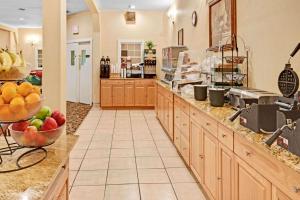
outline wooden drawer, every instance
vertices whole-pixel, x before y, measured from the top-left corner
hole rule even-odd
[[[125,85],[134,85],[135,81],[133,80],[126,80],[124,81]]]
[[[124,80],[111,80],[111,84],[116,85],[120,85],[124,84]]]
[[[185,136],[188,141],[189,139],[189,116],[182,111],[181,110],[180,122],[180,126],[181,124],[180,129],[181,132],[184,136],[184,138]]]
[[[154,86],[154,81],[152,80],[135,80],[135,84],[140,85]]]
[[[233,131],[232,131],[220,124],[218,126],[218,137],[219,141],[231,150],[233,151],[233,140],[234,142],[233,136],[234,138],[233,133]]]
[[[203,115],[202,117],[203,113],[196,108],[192,106],[190,106],[190,118],[194,120],[196,122],[202,121]]]
[[[176,102],[175,100],[174,105],[174,124],[179,127],[180,127],[181,121],[181,112],[180,107],[177,100]]]
[[[110,80],[101,80],[101,84],[104,85],[112,84],[112,81]]]
[[[285,193],[290,195],[294,199],[300,199],[300,175],[296,172],[284,164],[274,158],[268,153],[248,141],[240,136],[235,135],[234,140],[234,151],[236,155],[237,155],[271,182],[279,188]]]
[[[190,107],[188,103],[183,100],[181,100],[181,110],[187,114],[188,116],[189,114],[189,107]]]
[[[177,149],[180,150],[180,139],[181,141],[180,136],[181,134],[179,128],[175,126],[174,127],[174,143]]]
[[[188,140],[182,135],[181,134],[180,148],[180,152],[187,165],[189,165],[190,159],[189,144],[189,140]]]
[[[217,137],[218,125],[218,123],[210,117],[208,115],[204,114],[203,113],[203,117],[201,121],[198,122],[204,127],[202,128],[204,128],[208,131],[214,136]]]

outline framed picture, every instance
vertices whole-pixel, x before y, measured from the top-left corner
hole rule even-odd
[[[179,30],[178,33],[178,44],[179,46],[183,46],[184,44],[184,29],[183,28]]]
[[[236,28],[236,0],[210,0],[209,3],[209,44],[210,48],[218,48],[218,47],[226,44],[226,41],[230,46],[232,41],[230,37],[234,34],[235,36],[237,31]]]

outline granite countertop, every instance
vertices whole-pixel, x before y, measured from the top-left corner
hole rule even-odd
[[[241,136],[261,149],[267,152],[278,160],[282,162],[300,174],[300,157],[295,155],[284,149],[278,146],[274,143],[270,148],[264,142],[271,136],[260,133],[256,133],[247,128],[240,125],[239,120],[232,122],[228,119],[231,115],[235,113],[236,111],[232,109],[232,107],[228,104],[223,107],[212,107],[208,101],[196,101],[192,96],[182,95],[176,92],[172,92],[176,95],[180,97],[193,106],[197,108],[228,128],[234,132],[234,134],[237,134]],[[167,85],[160,81],[156,82],[161,85],[161,86],[171,91],[171,88]]]
[[[100,80],[156,80],[156,78],[128,78],[116,77],[112,77],[110,78],[100,78]]]
[[[20,171],[8,173],[0,173],[0,200],[29,200],[41,199],[47,190],[54,180],[61,169],[61,165],[65,162],[68,157],[71,150],[75,144],[77,140],[78,136],[70,135],[62,135],[54,144],[46,148],[48,152],[47,158],[40,163],[32,167]],[[13,156],[4,156],[2,157],[4,160],[2,165],[0,165],[0,170],[6,170],[9,166],[14,165],[16,160],[17,156],[21,154],[23,150],[19,150],[14,153]],[[41,156],[37,153],[30,157],[24,159],[24,162],[27,162],[35,157]]]

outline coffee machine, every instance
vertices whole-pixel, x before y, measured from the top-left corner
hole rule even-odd
[[[104,56],[103,56],[100,61],[100,78],[109,78],[110,76],[110,58],[107,56],[106,60]]]

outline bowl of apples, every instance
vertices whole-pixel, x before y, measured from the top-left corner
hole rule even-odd
[[[54,143],[60,136],[64,132],[65,120],[65,116],[57,110],[52,112],[50,108],[44,105],[35,116],[31,120],[21,121],[23,122],[14,123],[9,126],[9,130],[11,135],[18,145],[25,147],[35,148],[36,147],[42,147],[50,145]]]

